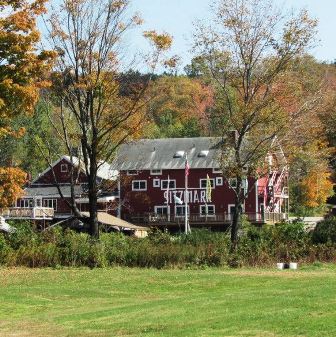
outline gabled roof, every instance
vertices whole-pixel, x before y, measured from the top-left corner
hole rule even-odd
[[[157,139],[145,139],[121,145],[116,158],[112,165],[113,169],[120,170],[137,170],[170,169],[185,169],[185,153],[187,156],[190,168],[213,168],[218,167],[218,160],[222,138],[214,137],[196,137],[194,138],[179,138]]]
[[[35,187],[31,186],[33,187],[28,187],[24,189],[24,194],[21,198],[35,198],[39,197],[48,198],[59,198],[60,196],[57,187],[53,186],[49,187]],[[67,185],[68,186],[61,185],[60,188],[62,193],[64,197],[71,197],[71,187]],[[74,188],[75,196],[79,196],[86,193],[83,189],[83,186],[79,185],[75,185]]]
[[[187,156],[190,168],[197,169],[207,169],[220,167],[219,162],[224,139],[220,137],[196,137],[192,138],[177,138],[155,139],[144,139],[121,145],[114,161],[112,165],[113,169],[121,171],[130,170],[144,170],[167,169],[184,169],[186,157]],[[282,165],[286,165],[286,160],[279,143],[277,139],[270,139],[268,143],[272,153],[276,155]],[[244,150],[248,151],[248,144],[244,144],[242,151],[244,157]]]
[[[118,172],[112,169],[111,165],[105,162],[100,162],[100,165],[98,169],[97,176],[98,178],[106,180],[116,180],[117,176],[118,176]],[[80,164],[80,166],[81,171],[85,174],[84,165],[84,163],[79,161],[78,157],[72,156],[72,162],[70,156],[64,155],[61,157],[53,163],[52,162],[52,167],[54,167],[63,160],[65,160],[70,164],[74,164],[77,168]],[[37,176],[32,182],[33,185],[40,177],[44,175],[52,169],[49,167]]]

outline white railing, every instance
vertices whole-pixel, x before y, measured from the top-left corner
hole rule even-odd
[[[13,219],[52,219],[54,216],[54,208],[40,207],[23,208],[17,207],[13,207],[6,210],[4,210],[2,216],[8,219],[12,218]]]
[[[126,219],[134,223],[146,225],[159,225],[172,224],[183,225],[185,220],[183,215],[179,216],[171,214],[169,216],[166,214],[144,213],[146,214],[135,214],[128,219]],[[206,224],[210,225],[221,224],[230,224],[233,220],[233,213],[220,213],[204,215],[190,213],[189,216],[189,224]],[[242,215],[246,217],[249,222],[254,223],[275,223],[283,221],[288,219],[288,213],[280,213],[268,212],[262,213],[243,213]]]

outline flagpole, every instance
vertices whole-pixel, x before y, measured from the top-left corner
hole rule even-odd
[[[187,167],[188,163],[187,154],[186,156],[185,179],[185,234],[188,234],[188,191],[187,193],[188,187],[188,180]]]
[[[167,189],[167,219],[169,223],[170,221],[170,205],[169,200],[170,202],[169,197],[169,188],[170,180],[169,175],[168,173]]]

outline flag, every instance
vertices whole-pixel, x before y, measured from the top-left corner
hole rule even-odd
[[[188,161],[187,157],[186,159],[185,164],[185,176],[186,178],[189,174],[190,167]]]
[[[166,188],[167,194],[167,204],[169,204],[169,191],[170,179],[168,174],[167,186],[167,190]]]
[[[177,204],[182,205],[183,203],[183,202],[180,198],[175,195],[174,196],[174,202]]]
[[[206,200],[207,202],[211,202],[211,196],[212,190],[211,181],[209,177],[209,175],[207,175],[206,186]]]

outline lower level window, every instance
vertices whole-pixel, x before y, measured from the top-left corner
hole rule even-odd
[[[132,190],[135,191],[146,191],[147,189],[147,181],[145,180],[136,180],[132,181]]]
[[[43,199],[43,207],[52,208],[56,211],[57,209],[57,199]]]
[[[155,206],[155,213],[159,215],[167,215],[168,213],[168,207],[166,206]]]
[[[211,216],[215,215],[215,205],[201,205],[200,208],[200,215],[205,216]]]
[[[176,205],[175,208],[175,215],[178,216],[185,216],[185,205]],[[189,212],[189,205],[188,207],[188,214]]]

